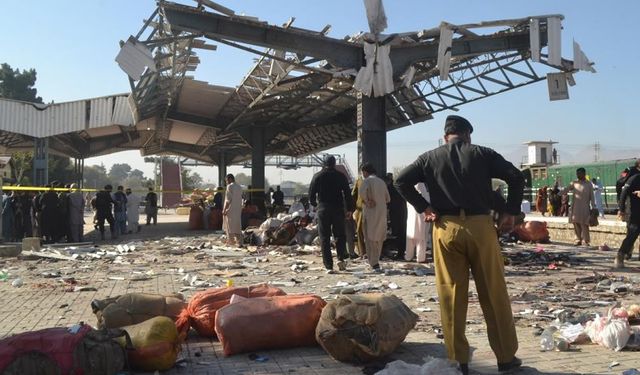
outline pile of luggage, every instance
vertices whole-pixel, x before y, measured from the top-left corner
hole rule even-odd
[[[143,371],[163,371],[173,367],[191,328],[200,336],[215,338],[220,340],[225,356],[260,350],[293,348],[320,344],[328,353],[338,360],[356,362],[368,362],[392,353],[403,341],[417,321],[417,316],[395,296],[378,294],[343,296],[328,303],[316,295],[306,294],[287,295],[283,290],[263,284],[244,287],[229,287],[208,289],[195,294],[187,304],[180,295],[161,295],[134,293],[92,302],[91,306],[97,318],[96,328],[81,324],[68,328],[53,328],[19,334],[0,341],[0,374],[57,374],[61,373],[116,374],[126,368]]]

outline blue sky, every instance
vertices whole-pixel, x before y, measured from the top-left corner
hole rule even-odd
[[[611,1],[525,0],[458,0],[453,7],[450,2],[436,1],[385,0],[384,4],[389,22],[387,33],[419,30],[436,26],[442,21],[461,24],[481,21],[563,13],[563,57],[572,58],[571,41],[576,39],[599,73],[580,73],[575,76],[578,85],[570,88],[570,101],[549,102],[546,83],[542,82],[463,106],[457,114],[467,117],[474,125],[473,142],[495,148],[516,164],[525,153],[523,141],[552,139],[556,141],[561,161],[590,161],[593,157],[593,143],[601,143],[601,158],[640,156],[638,137],[637,90],[640,79],[636,66],[640,60],[640,52],[635,35],[637,16],[640,12],[640,2],[632,0]],[[0,62],[6,62],[15,68],[35,68],[38,73],[36,88],[46,102],[75,100],[130,91],[127,78],[114,61],[119,48],[118,42],[137,32],[156,5],[152,0],[104,0],[70,1],[0,0],[2,19],[0,23]],[[223,5],[273,24],[282,24],[292,16],[297,17],[294,26],[319,30],[327,24],[333,25],[329,36],[339,38],[368,28],[362,0],[297,1],[293,0],[219,0]],[[388,170],[408,164],[420,153],[437,146],[446,112],[437,114],[433,120],[388,133]],[[195,74],[196,78],[220,85],[236,86],[252,64],[254,55],[219,44],[217,51],[200,53],[202,62]],[[88,164],[104,162],[106,166],[124,160],[150,174],[152,165],[145,165],[136,151],[87,160]],[[313,170],[283,171],[269,168],[266,177],[274,183],[284,180],[307,181]],[[356,169],[356,146],[352,143],[330,151],[346,155],[352,168]],[[217,181],[216,168],[198,168],[206,180]],[[182,0],[190,5],[196,2]]]

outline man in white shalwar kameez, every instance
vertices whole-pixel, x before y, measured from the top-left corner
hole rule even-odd
[[[379,261],[382,250],[382,246],[387,234],[387,204],[390,200],[388,190],[385,182],[375,175],[376,171],[370,163],[366,163],[362,166],[361,170],[365,178],[358,192],[364,203],[363,212],[363,220],[365,244],[369,264],[375,271],[380,269]]]
[[[130,188],[126,189],[127,200],[126,207],[127,223],[127,227],[128,233],[139,232],[141,228],[139,224],[139,208],[141,200],[141,197],[136,194],[134,194]]]
[[[231,245],[233,244],[239,247],[243,245],[241,225],[242,199],[242,189],[240,185],[235,183],[235,178],[232,174],[228,174],[225,179],[227,186],[225,194],[225,199],[222,213],[223,215],[223,228],[227,236],[227,245]]]
[[[425,263],[427,258],[427,249],[432,248],[431,235],[432,223],[428,223],[424,221],[424,217],[421,213],[417,213],[414,207],[407,203],[407,210],[408,214],[407,225],[407,236],[405,256],[405,260],[412,261],[415,254],[417,262],[421,263]],[[430,202],[430,197],[425,184],[421,182],[415,185],[415,188],[426,201]]]

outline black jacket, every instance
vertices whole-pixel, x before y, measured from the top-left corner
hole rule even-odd
[[[636,173],[626,181],[622,189],[619,202],[619,211],[624,213],[626,209],[627,198],[629,198],[630,206],[630,213],[629,222],[640,224],[640,198],[636,195],[632,193],[636,191],[640,191],[640,174]]]
[[[506,182],[509,187],[505,211],[513,215],[519,214],[523,195],[524,183],[524,178],[521,172],[499,154],[492,149],[463,142],[456,139],[442,146],[423,154],[412,164],[404,169],[396,180],[395,186],[408,202],[412,204],[419,213],[430,207],[439,215],[456,214],[463,208],[467,214],[488,214],[494,206],[494,194],[492,188],[492,178],[497,178]],[[413,186],[420,182],[424,182],[429,190],[431,202],[427,202]]]
[[[353,211],[355,207],[351,195],[351,193],[346,176],[334,168],[326,168],[314,175],[309,188],[309,201],[312,206],[322,208],[326,207],[339,208],[345,208],[349,211]]]

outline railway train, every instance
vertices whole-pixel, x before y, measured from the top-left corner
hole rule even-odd
[[[572,181],[576,179],[576,169],[581,167],[585,168],[588,179],[596,178],[603,188],[603,204],[607,212],[614,212],[617,208],[617,200],[615,187],[616,182],[619,178],[622,171],[626,168],[632,168],[635,164],[636,158],[631,159],[624,159],[577,164],[564,164],[529,166],[521,170],[525,177],[526,185],[524,198],[530,202],[534,203],[538,189],[545,186],[552,187],[557,183],[559,187],[565,187]]]

